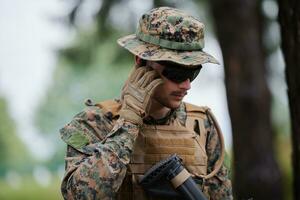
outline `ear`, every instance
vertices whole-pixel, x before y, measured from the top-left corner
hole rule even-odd
[[[135,62],[136,66],[141,66],[142,62],[142,59],[139,57],[135,55]]]

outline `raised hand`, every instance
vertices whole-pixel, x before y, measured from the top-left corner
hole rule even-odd
[[[139,67],[132,72],[128,79],[127,83],[123,89],[123,95],[122,108],[120,112],[121,117],[122,117],[126,120],[135,124],[142,125],[142,119],[145,115],[149,114],[148,112],[151,105],[151,99],[150,99],[154,92],[155,88],[159,85],[163,83],[163,81],[159,75],[156,71],[149,67]]]

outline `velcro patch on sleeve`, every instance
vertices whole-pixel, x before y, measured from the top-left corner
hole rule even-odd
[[[74,132],[74,133],[69,136],[69,137],[64,139],[65,142],[76,149],[77,149],[81,148],[89,143],[89,142],[88,138],[84,135],[78,132]]]

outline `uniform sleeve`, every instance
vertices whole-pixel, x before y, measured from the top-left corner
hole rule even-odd
[[[66,168],[61,187],[62,194],[65,199],[74,199],[78,200],[83,199],[113,199],[122,183],[125,176],[130,155],[132,151],[133,145],[139,131],[138,127],[119,118],[110,131],[109,129],[110,123],[103,115],[100,110],[96,108],[93,108],[78,115],[68,124],[63,128],[60,131],[62,139],[68,144],[66,159]]]
[[[232,192],[232,188],[231,181],[229,177],[229,171],[227,167],[223,164],[219,171],[215,176],[211,178],[206,180],[204,188],[210,197],[210,200],[229,200],[233,199]],[[206,149],[208,158],[208,174],[212,171],[215,164],[218,159],[221,155],[221,147],[219,138],[214,123],[210,118],[208,121],[209,126],[209,130],[208,132]]]

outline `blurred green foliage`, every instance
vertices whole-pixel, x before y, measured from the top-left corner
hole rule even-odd
[[[18,186],[13,187],[8,185],[6,181],[0,179],[0,199],[3,200],[25,200],[23,199],[34,200],[40,199],[47,200],[58,200],[63,199],[61,195],[60,194],[60,180],[61,179],[57,178],[54,180],[52,180],[51,184],[48,185],[50,186],[42,186],[35,181],[32,177],[24,177]]]
[[[6,100],[0,97],[0,123],[1,121],[0,130],[0,161],[1,159],[0,166],[0,177],[3,177],[7,171],[12,169],[20,171],[24,171],[24,166],[23,168],[22,164],[27,161],[30,161],[30,157],[27,150],[24,145],[20,139],[16,134],[16,125],[12,119],[9,115]]]
[[[130,68],[133,64],[133,57],[127,54],[127,58],[116,58],[119,54],[120,49],[117,45],[116,40],[118,38],[115,34],[110,37],[95,48],[91,56],[90,64],[83,64],[70,59],[69,57],[61,56],[57,67],[53,77],[53,84],[50,88],[46,97],[42,103],[36,118],[36,125],[41,129],[42,133],[49,134],[53,134],[54,131],[58,132],[58,128],[61,127],[71,119],[71,117],[84,108],[84,103],[85,99],[90,98],[96,102],[111,98],[117,98],[122,87],[123,82],[126,80]],[[82,60],[80,57],[85,57],[85,54],[79,54],[77,59]]]

